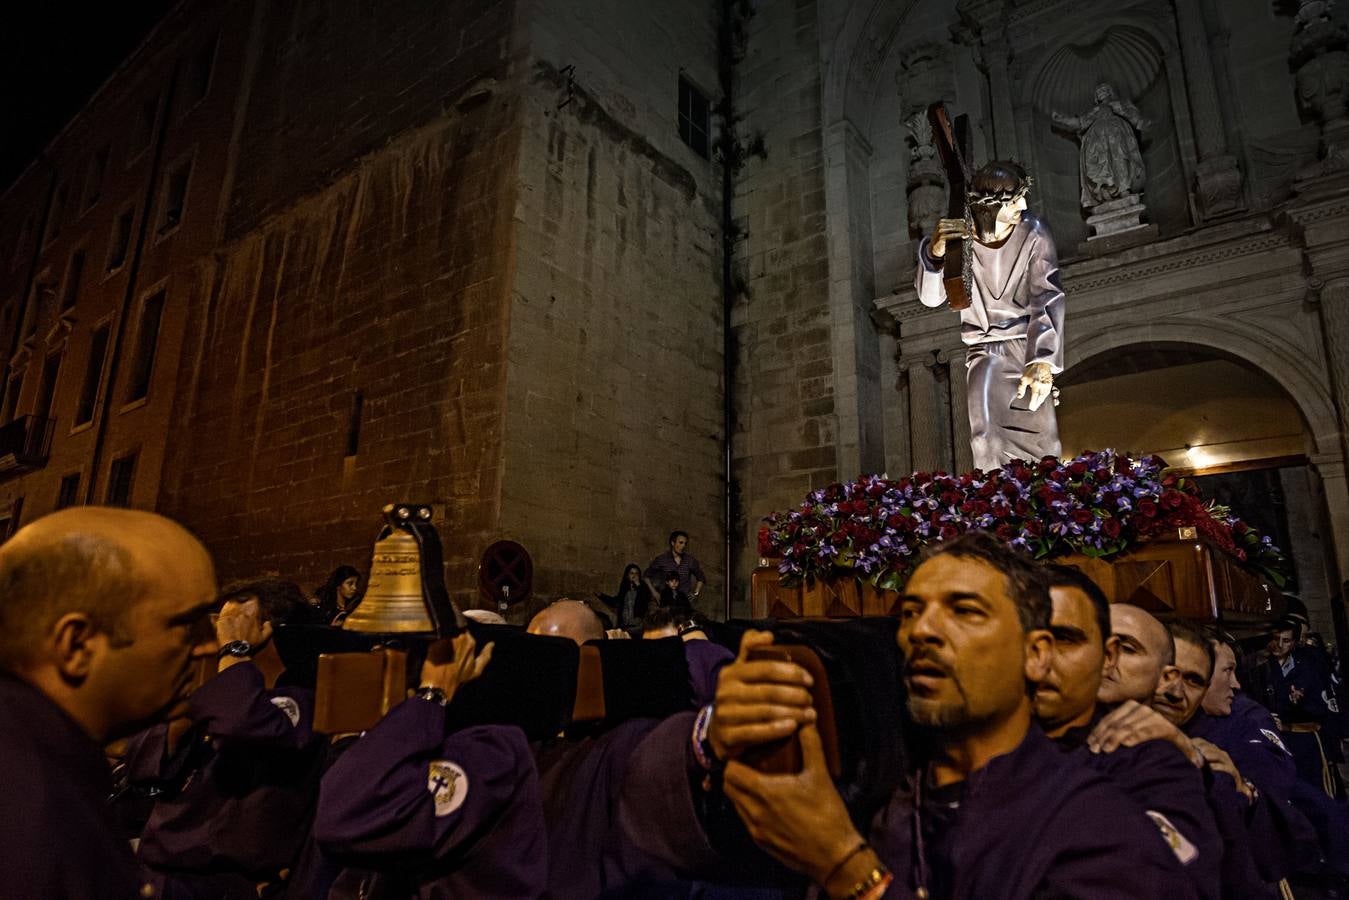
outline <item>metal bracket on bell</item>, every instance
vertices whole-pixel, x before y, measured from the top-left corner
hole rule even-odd
[[[424,504],[399,503],[386,506],[383,511],[386,522],[375,542],[365,596],[343,622],[343,629],[368,633],[420,633],[446,637],[456,635],[465,628],[465,619],[450,599],[444,581],[443,558],[440,540],[432,521],[432,507]]]

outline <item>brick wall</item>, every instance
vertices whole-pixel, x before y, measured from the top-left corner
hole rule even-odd
[[[412,14],[405,4],[358,4],[319,15],[312,4],[269,7],[229,206],[228,243],[195,268],[194,313],[180,375],[179,423],[161,508],[199,532],[215,555],[222,579],[273,570],[312,586],[338,563],[366,568],[382,505],[395,499],[436,503],[452,588],[458,600],[470,599],[478,556],[496,534],[500,494],[501,432],[518,119],[509,57],[511,19],[507,5],[482,3]],[[347,455],[354,395],[363,397],[357,453]]]

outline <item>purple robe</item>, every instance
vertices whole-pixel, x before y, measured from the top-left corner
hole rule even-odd
[[[12,675],[0,671],[0,755],[5,771],[5,787],[0,793],[0,896],[49,900],[117,900],[139,897],[142,883],[126,836],[121,833],[107,799],[112,787],[109,765],[100,748],[65,712],[34,687]]]
[[[164,729],[153,729],[135,750],[137,774],[166,778],[174,784],[156,801],[144,830],[138,852],[162,896],[170,897],[256,897],[258,883],[281,881],[280,872],[291,868],[307,834],[316,798],[322,743],[312,730],[314,692],[298,687],[267,688],[261,671],[251,663],[239,663],[209,680],[189,697],[189,715],[193,724],[173,758],[167,755]]]
[[[1148,741],[1133,747],[1121,747],[1110,753],[1093,753],[1086,746],[1086,737],[1107,710],[1098,709],[1098,715],[1089,725],[1071,731],[1055,742],[1081,764],[1104,775],[1147,812],[1161,828],[1163,821],[1174,830],[1173,849],[1198,898],[1219,898],[1225,841],[1209,802],[1204,776],[1176,746],[1164,741]]]
[[[1015,751],[995,758],[968,778],[947,844],[947,865],[952,876],[949,896],[955,900],[995,897],[1005,900],[1040,897],[1088,897],[1099,900],[1145,897],[1189,897],[1193,892],[1177,861],[1144,809],[1103,776],[1066,758],[1034,725]],[[912,898],[921,873],[913,837],[914,794],[901,788],[872,824],[870,839],[879,856],[895,874],[895,883],[887,897]]]
[[[394,708],[384,719],[351,745],[323,776],[313,835],[326,858],[357,869],[382,871],[407,880],[410,896],[425,898],[528,898],[545,896],[549,854],[536,772],[524,733],[512,726],[475,726],[446,734],[446,708],[434,702],[414,697]]]
[[[735,660],[735,654],[727,648],[708,640],[692,640],[684,642],[684,649],[689,671],[694,707],[699,708],[714,701],[718,677],[723,666]]]
[[[1322,856],[1333,859],[1349,859],[1349,822],[1343,814],[1343,807],[1299,779],[1292,756],[1270,712],[1249,696],[1239,693],[1234,697],[1231,714],[1224,716],[1210,716],[1200,712],[1185,727],[1186,734],[1209,741],[1227,752],[1244,778],[1252,782],[1260,793],[1259,801],[1241,815],[1251,836],[1252,859],[1265,881],[1275,882],[1300,868],[1318,864]]]
[[[1103,777],[1068,758],[1034,727],[1015,751],[993,760],[966,782],[960,806],[943,844],[948,853],[943,868],[951,873],[950,898],[1015,900],[1040,896],[1101,898],[1190,897],[1193,892],[1176,859],[1143,809]],[[682,714],[663,721],[635,751],[620,810],[620,827],[644,853],[686,878],[725,870],[726,862],[701,820],[700,771],[690,749],[693,714]],[[913,839],[914,793],[900,788],[873,821],[866,837],[896,878],[886,898],[913,898],[920,874]]]

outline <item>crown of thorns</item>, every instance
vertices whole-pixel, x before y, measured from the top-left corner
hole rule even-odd
[[[1031,176],[1026,176],[1019,187],[1013,190],[1006,189],[994,192],[976,192],[972,191],[967,193],[967,202],[972,205],[1001,204],[1013,202],[1025,196],[1035,181]]]

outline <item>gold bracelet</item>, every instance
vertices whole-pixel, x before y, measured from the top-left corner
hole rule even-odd
[[[854,886],[847,896],[847,900],[875,900],[883,895],[893,879],[892,873],[882,865],[879,865]]]

